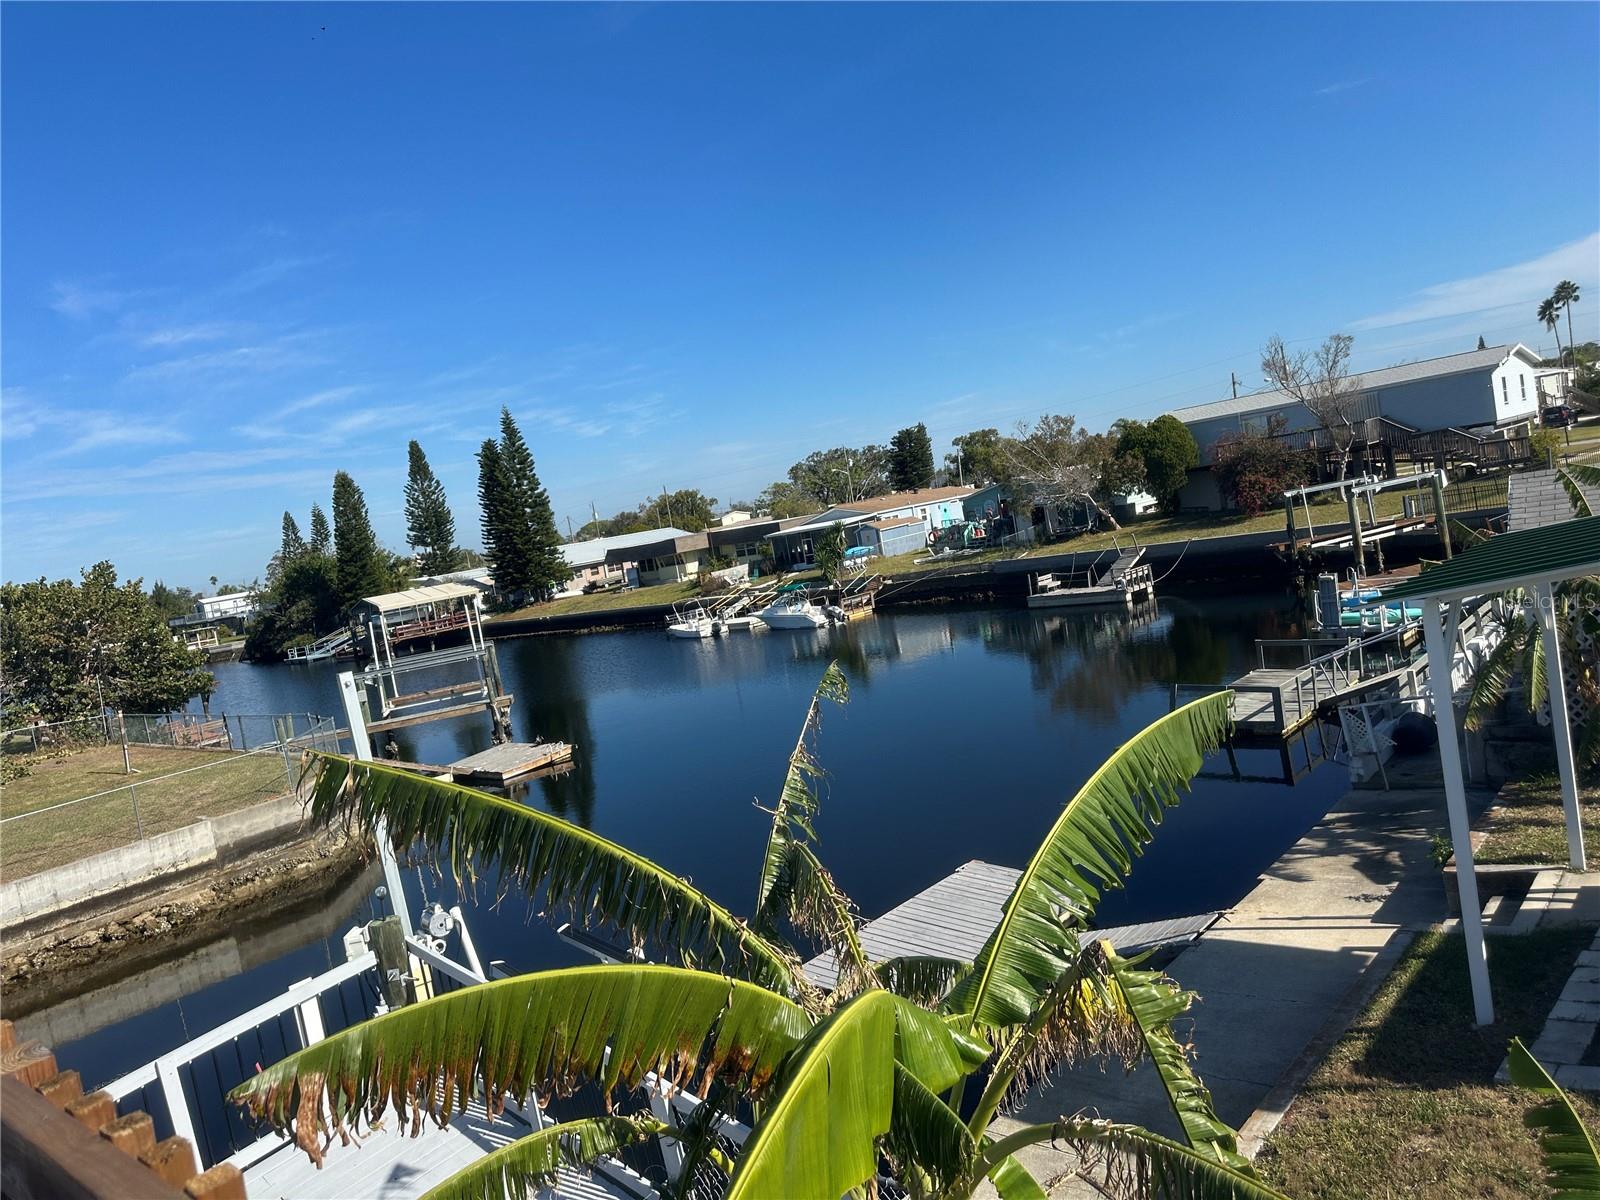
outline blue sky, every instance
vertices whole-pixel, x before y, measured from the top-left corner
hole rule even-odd
[[[108,556],[126,573],[191,585],[261,574],[285,507],[304,517],[342,466],[364,486],[381,537],[401,549],[405,441],[417,436],[448,487],[463,542],[477,543],[474,451],[507,403],[524,426],[563,524],[632,505],[664,485],[747,499],[812,448],[884,440],[900,425],[926,420],[941,453],[955,432],[1068,410],[1092,427],[1226,394],[1230,370],[1256,385],[1260,344],[1273,332],[1308,344],[1337,328],[1356,334],[1357,366],[1382,365],[1508,339],[1548,345],[1532,308],[1560,277],[1579,281],[1578,337],[1600,337],[1600,6],[1588,5],[997,6],[7,5],[3,21],[0,570],[8,579],[64,575]]]

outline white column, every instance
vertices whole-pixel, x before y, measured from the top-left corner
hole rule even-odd
[[[413,937],[414,931],[403,885],[403,877],[390,845],[385,823],[379,821],[374,832],[393,912],[399,917],[403,934],[407,938]],[[351,734],[355,758],[359,761],[370,762],[372,758],[370,740],[353,674],[347,671],[339,674],[340,690]]]
[[[1429,596],[1421,600],[1423,626],[1429,662],[1429,678],[1433,694],[1446,805],[1455,859],[1458,893],[1477,1025],[1488,1025],[1494,1021],[1482,922],[1473,859],[1460,753],[1453,703],[1449,654],[1437,601]]]
[[[1566,822],[1570,869],[1579,872],[1586,871],[1586,858],[1575,777],[1574,757],[1555,608],[1556,600],[1554,585],[1547,582],[1534,587],[1534,598],[1542,631],[1546,681],[1561,791]]]

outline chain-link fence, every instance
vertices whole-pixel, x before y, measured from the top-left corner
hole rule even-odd
[[[0,796],[0,878],[8,881],[286,794],[295,787],[303,750],[339,751],[339,737],[334,720],[307,714],[269,716],[187,717],[113,716],[96,739],[77,729],[47,731],[37,756],[16,763]],[[15,731],[6,731],[10,744],[16,745]],[[76,743],[65,740],[69,731],[80,738]]]

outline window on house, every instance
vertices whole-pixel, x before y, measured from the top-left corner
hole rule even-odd
[[[1501,377],[1502,404],[1509,404],[1508,386],[1508,382],[1505,377]]]
[[[1521,400],[1525,402],[1527,399],[1527,378],[1525,374],[1519,375]]]

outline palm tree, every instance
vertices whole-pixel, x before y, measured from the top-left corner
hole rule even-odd
[[[1575,347],[1572,331],[1571,306],[1577,303],[1580,298],[1580,288],[1574,281],[1564,280],[1556,285],[1552,298],[1566,313],[1568,332],[1567,346],[1571,352]]]
[[[1557,360],[1558,366],[1564,363],[1564,355],[1559,334],[1560,320],[1560,306],[1553,295],[1541,302],[1537,311],[1538,319],[1555,334],[1558,351]]]
[[[1537,599],[1520,588],[1507,592],[1501,638],[1473,679],[1466,710],[1466,724],[1469,729],[1481,729],[1510,691],[1513,678],[1520,677],[1527,708],[1536,712],[1546,700],[1547,682],[1542,625],[1534,614]],[[1571,673],[1578,703],[1568,702],[1573,711],[1584,714],[1574,749],[1579,762],[1600,763],[1600,672],[1584,648],[1600,639],[1600,575],[1570,579],[1555,590],[1556,617],[1563,664]],[[1577,519],[1595,515],[1581,486],[1600,487],[1600,467],[1573,463],[1559,470],[1557,478],[1567,492]]]
[[[434,1199],[521,1196],[556,1172],[652,1137],[677,1138],[690,1158],[726,1169],[730,1200],[778,1195],[837,1197],[890,1174],[913,1198],[969,1197],[988,1179],[1006,1199],[1045,1195],[1014,1155],[1032,1144],[1066,1141],[1151,1195],[1277,1197],[1241,1155],[1170,1027],[1193,997],[1085,936],[1101,888],[1120,886],[1162,818],[1230,729],[1228,692],[1206,697],[1160,718],[1117,750],[1064,807],[1020,878],[974,963],[926,957],[868,961],[851,904],[815,856],[816,741],[824,702],[845,702],[845,678],[832,664],[812,699],[775,805],[752,919],[747,925],[672,873],[583,829],[514,802],[373,763],[320,754],[310,757],[313,820],[346,822],[370,835],[384,821],[396,849],[422,845],[464,877],[496,869],[502,885],[544,890],[546,911],[564,907],[611,922],[639,947],[676,955],[684,965],[595,966],[540,972],[454,991],[339,1032],[260,1072],[231,1095],[320,1160],[319,1140],[358,1132],[394,1103],[397,1121],[447,1120],[480,1093],[492,1111],[534,1089],[562,1095],[591,1082],[606,1096],[654,1077],[697,1092],[709,1114],[749,1104],[754,1127],[734,1161],[710,1142],[711,1120],[670,1128],[647,1116],[608,1116],[555,1124],[483,1157],[430,1194]],[[1150,1056],[1184,1130],[1182,1142],[1130,1125],[1076,1116],[995,1136],[989,1126],[1005,1101],[1065,1055]],[[825,995],[807,981],[782,927],[826,939],[841,967],[835,992]]]

